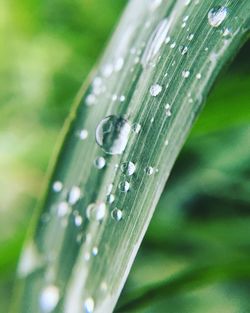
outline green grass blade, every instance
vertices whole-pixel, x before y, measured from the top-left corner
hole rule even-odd
[[[133,0],[129,4],[115,33],[98,67],[91,76],[90,81],[79,94],[76,108],[71,115],[67,132],[48,189],[39,219],[23,253],[18,273],[20,279],[16,311],[20,313],[51,312],[79,313],[84,312],[112,312],[116,303],[171,169],[207,94],[223,65],[228,62],[243,43],[247,31],[250,5],[249,1],[227,1],[224,8],[219,1],[159,1]],[[97,138],[102,147],[98,146],[95,139],[96,129],[98,134]]]

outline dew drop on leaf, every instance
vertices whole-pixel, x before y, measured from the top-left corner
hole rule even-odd
[[[133,132],[134,132],[138,134],[139,133],[141,129],[141,125],[138,123],[136,123],[132,125],[132,128]]]
[[[85,140],[88,136],[88,131],[86,129],[82,129],[79,133],[79,137],[81,140]]]
[[[134,163],[130,161],[129,162],[125,162],[121,164],[121,170],[123,174],[130,176],[134,174],[136,167]]]
[[[186,70],[185,69],[182,73],[182,77],[184,78],[188,78],[190,74],[190,71]]]
[[[70,191],[68,196],[68,200],[69,204],[73,205],[80,199],[81,195],[81,191],[79,187],[77,186],[73,186]]]
[[[58,181],[56,181],[53,183],[53,187],[52,187],[54,192],[60,192],[62,190],[63,186],[62,182]]]
[[[69,204],[67,202],[63,201],[64,202],[61,202],[58,204],[57,211],[59,217],[62,217],[68,214],[70,210]]]
[[[116,197],[112,194],[111,194],[107,196],[107,201],[110,205],[111,204],[114,202],[115,198]]]
[[[152,175],[154,171],[153,167],[149,166],[147,166],[144,171],[145,171],[146,174],[150,176],[151,175]]]
[[[117,208],[113,209],[111,213],[111,217],[116,221],[120,221],[122,218],[123,214],[121,210]]]
[[[208,13],[208,18],[209,24],[213,27],[217,27],[221,25],[221,24],[225,19],[227,15],[227,8],[223,6],[219,6],[212,8]]]
[[[98,202],[96,203],[92,203],[89,205],[88,206],[86,210],[86,214],[87,218],[91,221],[101,221],[105,217],[106,211],[106,206],[104,202]]]
[[[150,92],[151,96],[152,96],[156,97],[162,90],[162,86],[158,84],[155,84],[150,87]]]
[[[106,164],[106,160],[102,157],[100,157],[96,158],[96,160],[94,161],[94,165],[95,165],[97,169],[101,169],[104,168],[105,164]]]
[[[94,311],[95,304],[93,298],[90,297],[86,299],[84,303],[84,313],[93,313]]]
[[[39,300],[40,307],[42,312],[47,313],[52,312],[55,308],[56,307],[59,300],[59,288],[54,285],[49,285],[45,287],[41,292]]]
[[[96,142],[103,150],[105,153],[113,155],[122,154],[126,147],[131,127],[127,120],[123,118],[114,115],[110,115],[101,120],[96,129]]]
[[[120,182],[119,184],[119,188],[121,192],[128,192],[130,188],[130,186],[129,182],[125,181],[124,182]]]

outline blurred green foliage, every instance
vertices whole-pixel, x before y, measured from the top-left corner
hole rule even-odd
[[[1,192],[0,215],[0,304],[1,312],[6,312],[10,303],[16,266],[22,243],[37,200],[41,192],[47,168],[58,134],[69,111],[74,97],[104,48],[105,43],[126,2],[125,0],[57,0],[53,1],[15,0],[4,0],[0,5],[0,37],[3,41],[1,45],[0,58],[1,85],[0,94],[0,129],[0,188]],[[237,58],[227,71],[221,76],[209,98],[206,106],[176,164],[151,224],[125,288],[121,301],[126,301],[127,295],[142,286],[149,285],[154,289],[154,285],[184,270],[193,269],[204,264],[222,264],[226,261],[235,263],[238,259],[247,258],[250,244],[250,165],[249,160],[250,148],[250,120],[249,97],[250,76],[249,45],[245,45]],[[144,308],[135,312],[164,312],[173,313],[219,312],[236,313],[250,313],[250,302],[248,298],[250,290],[250,282],[243,279],[221,283],[217,280],[198,288],[193,288],[174,294],[162,296],[160,300],[154,300]]]

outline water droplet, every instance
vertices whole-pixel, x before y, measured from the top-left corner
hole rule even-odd
[[[100,169],[104,168],[104,167],[106,164],[106,160],[102,157],[98,157],[94,162],[94,163],[96,167],[96,168]]]
[[[84,313],[93,313],[95,305],[93,298],[90,297],[86,299],[84,303],[84,309],[85,309]]]
[[[106,195],[112,194],[111,193],[111,192],[113,188],[113,184],[109,184],[108,186]]]
[[[93,247],[92,252],[92,253],[95,257],[98,253],[98,248],[97,247]]]
[[[105,217],[106,211],[106,206],[104,202],[96,202],[98,203],[93,203],[88,206],[86,210],[86,214],[87,218],[91,221],[101,221]]]
[[[77,186],[73,186],[70,191],[68,196],[68,200],[69,204],[73,205],[80,199],[81,195],[81,191],[79,187]]]
[[[188,38],[189,42],[190,41],[194,38],[194,34],[192,33],[193,34],[189,34],[187,38]]]
[[[208,18],[209,24],[213,27],[217,27],[221,25],[221,24],[225,19],[227,15],[227,8],[223,6],[219,6],[212,8],[208,13]]]
[[[81,216],[80,215],[76,215],[75,218],[75,224],[76,226],[80,226],[81,225],[83,220]]]
[[[171,106],[168,104],[165,105],[166,115],[168,117],[170,117],[172,113],[171,112]]]
[[[147,45],[142,56],[141,62],[143,66],[145,66],[156,56],[165,40],[167,34],[169,29],[169,24],[167,19],[163,19],[163,20],[159,22],[148,41]]]
[[[121,164],[121,170],[123,173],[124,174],[129,176],[133,175],[136,169],[136,167],[134,163],[130,161],[129,162],[125,162]]]
[[[158,84],[155,84],[151,86],[150,89],[150,94],[155,97],[162,91],[162,86]]]
[[[95,104],[96,100],[96,99],[95,95],[91,94],[90,94],[86,97],[86,101],[85,99],[87,105],[90,106],[94,104]]]
[[[227,28],[225,28],[222,34],[225,39],[226,37],[226,39],[231,37],[232,36],[232,32],[231,29]]]
[[[188,49],[188,47],[186,46],[181,46],[180,45],[179,50],[183,56],[184,55],[187,53]]]
[[[198,80],[201,79],[201,74],[199,73],[197,73],[196,77]]]
[[[176,45],[176,43],[174,41],[170,46],[171,49],[174,49]]]
[[[102,69],[102,72],[103,76],[107,78],[110,77],[113,72],[113,65],[109,63],[110,64],[105,64]]]
[[[128,192],[130,188],[130,186],[129,182],[125,181],[119,183],[119,188],[121,192]]]
[[[110,205],[111,204],[114,202],[115,198],[116,197],[112,194],[111,194],[107,196],[107,201]]]
[[[19,261],[18,268],[18,273],[19,277],[25,277],[37,269],[41,264],[41,256],[40,256],[35,244],[33,241],[32,241],[27,244],[26,244],[25,248],[22,252],[21,257]]]
[[[157,7],[161,5],[162,1],[163,0],[150,0],[150,5],[149,6],[151,10],[155,10]]]
[[[69,214],[70,208],[68,203],[64,201],[62,202],[61,202],[58,204],[57,213],[59,217],[63,217],[68,214]]]
[[[125,100],[125,96],[123,95],[121,95],[119,99],[121,101],[119,102],[124,102]]]
[[[164,143],[165,146],[168,146],[169,142],[169,140],[167,138]]]
[[[58,181],[56,181],[53,183],[53,187],[52,187],[55,192],[60,192],[62,190],[63,186],[62,182]]]
[[[144,171],[145,171],[146,174],[149,175],[149,176],[153,174],[154,170],[154,168],[150,166],[147,166]]]
[[[116,94],[112,95],[112,99],[111,97],[112,101],[116,101],[117,99],[117,95]]]
[[[88,131],[86,129],[82,129],[84,130],[81,130],[79,134],[79,138],[82,140],[85,140],[88,136]]]
[[[120,221],[122,218],[123,214],[121,210],[117,208],[113,209],[111,213],[111,217],[116,221]]]
[[[115,62],[114,66],[114,70],[117,72],[121,70],[124,64],[124,59],[122,57],[118,58]]]
[[[186,70],[185,69],[182,73],[182,77],[184,78],[188,78],[190,74],[190,71]]]
[[[53,285],[49,285],[42,289],[39,300],[40,307],[42,311],[42,312],[47,313],[51,312],[54,310],[58,303],[59,299],[59,288]]]
[[[137,123],[136,123],[132,125],[132,128],[133,132],[137,133],[138,134],[139,133],[141,129],[141,125]]]
[[[130,126],[127,120],[124,119],[124,118],[113,115],[104,118],[98,125],[96,129],[96,141],[99,146],[108,154],[116,155],[117,154],[122,154],[125,149],[127,144],[130,131]]]

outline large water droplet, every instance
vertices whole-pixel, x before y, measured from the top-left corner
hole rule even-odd
[[[120,221],[122,218],[123,214],[121,210],[117,208],[113,209],[111,213],[111,217],[116,221]]]
[[[55,308],[56,307],[59,300],[59,288],[53,285],[48,285],[50,286],[46,286],[41,292],[39,300],[41,310],[43,311],[41,312],[47,313],[52,312]]]
[[[121,170],[124,174],[129,176],[133,175],[136,169],[136,167],[134,163],[129,161],[130,162],[125,162],[121,164]]]
[[[208,13],[208,19],[209,23],[212,27],[216,27],[220,26],[222,22],[223,22],[227,15],[227,8],[223,6],[219,6],[212,8]]]
[[[93,298],[90,297],[86,299],[84,303],[84,309],[85,309],[84,313],[93,313],[95,305]]]
[[[131,128],[130,125],[126,119],[113,115],[104,118],[98,125],[96,129],[96,141],[99,146],[108,154],[114,155],[122,154],[126,147],[128,141],[129,133]]]
[[[96,202],[98,203],[93,203],[88,206],[86,210],[86,214],[87,218],[91,221],[101,221],[105,217],[106,211],[106,206],[104,202]]]

